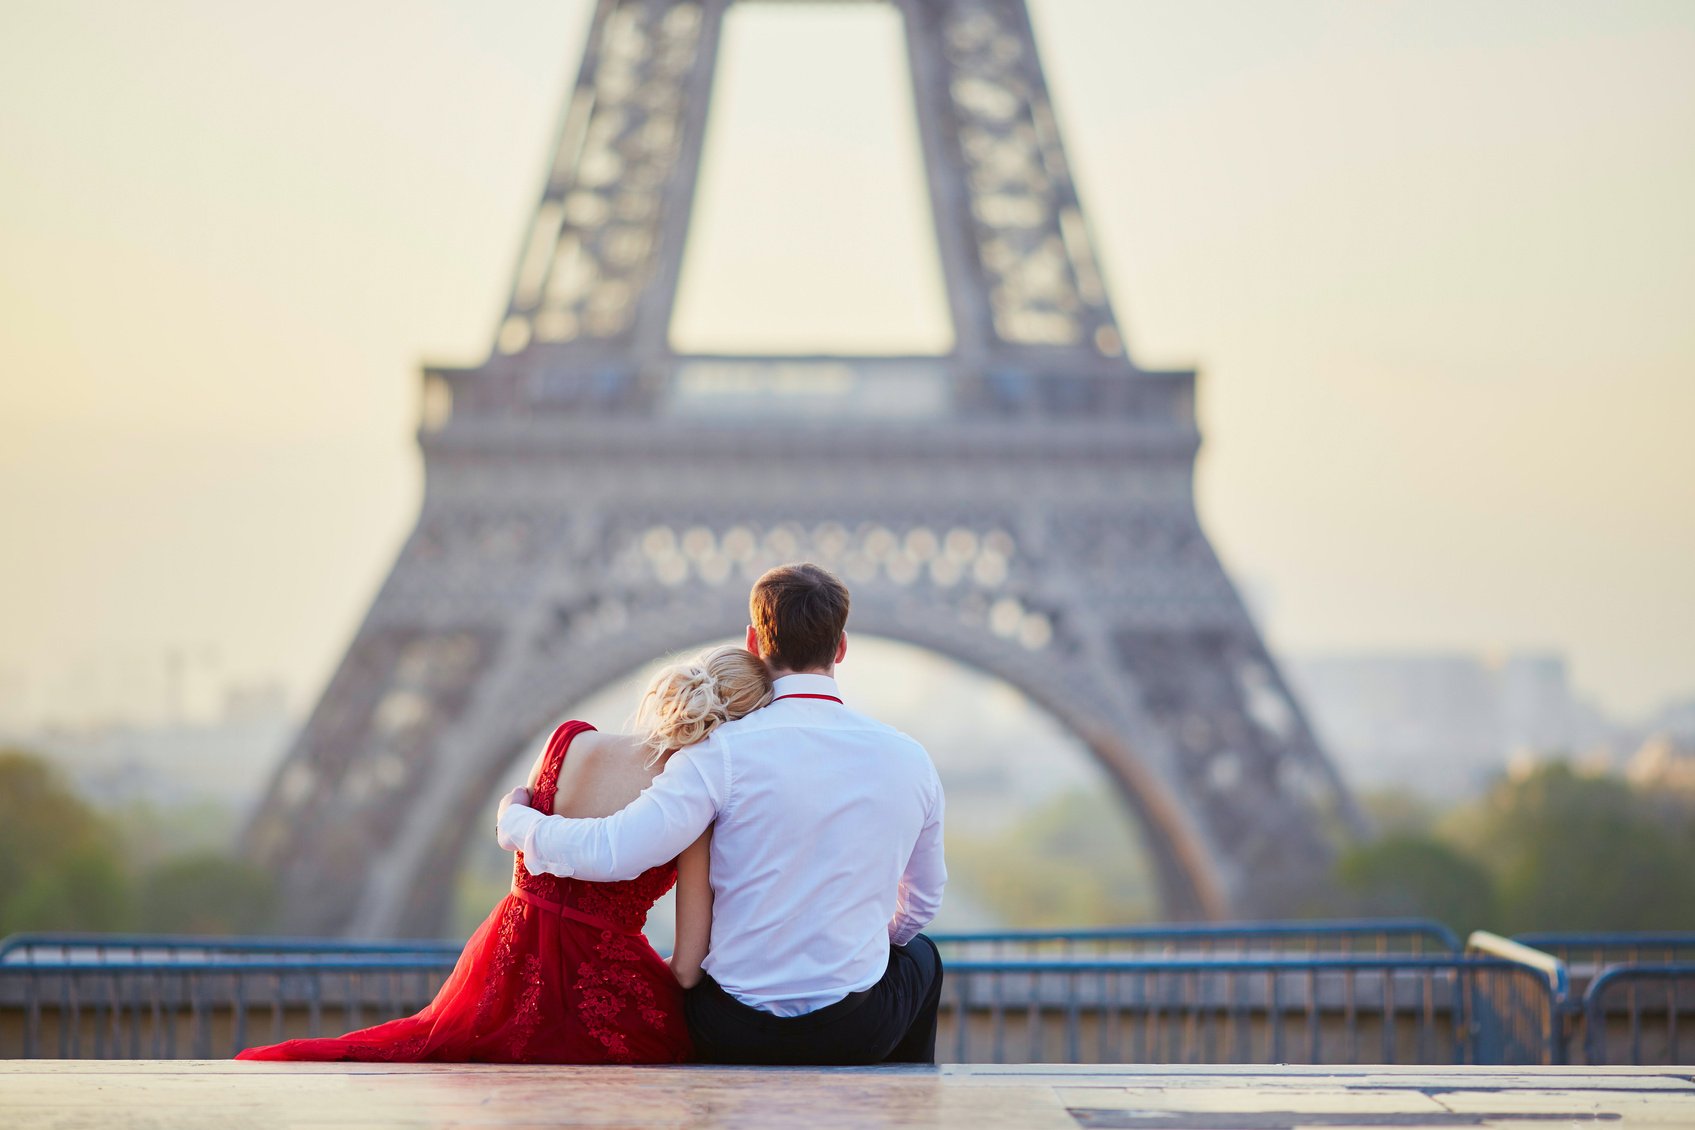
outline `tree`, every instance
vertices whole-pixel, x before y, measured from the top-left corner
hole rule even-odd
[[[1496,894],[1491,876],[1482,866],[1453,847],[1425,834],[1396,833],[1348,851],[1339,861],[1336,878],[1343,892],[1346,912],[1364,916],[1404,916],[1431,917],[1462,930],[1494,925],[1496,917]]]
[[[1658,819],[1651,803],[1618,778],[1580,775],[1565,763],[1552,763],[1497,784],[1478,808],[1449,819],[1447,827],[1495,877],[1503,931],[1688,929],[1695,926],[1695,852]]]
[[[978,838],[951,832],[947,849],[948,863],[959,889],[1008,923],[1028,927],[1111,925],[1147,920],[1157,911],[1158,895],[1145,850],[1123,816],[1119,798],[1108,789],[1097,792],[1075,791],[1062,794],[1022,818],[1004,837]]]
[[[156,860],[163,844],[184,834],[166,835],[158,813],[143,822],[132,811],[121,821],[81,800],[46,760],[22,751],[0,751],[0,936],[23,930],[117,931],[138,928],[159,932],[223,934],[260,931],[272,923],[273,881],[266,873],[214,850],[200,850]]]
[[[245,862],[233,860],[213,852],[200,852],[173,858],[147,872],[142,878],[139,920],[142,929],[161,932],[207,934],[236,934],[261,932],[272,924],[274,884],[271,876]]]
[[[127,926],[130,912],[128,884],[107,824],[95,810],[74,794],[53,767],[39,757],[17,750],[0,751],[0,935],[25,929],[110,930]]]

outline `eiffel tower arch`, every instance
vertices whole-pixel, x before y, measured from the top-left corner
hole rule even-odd
[[[1108,769],[1148,832],[1167,914],[1177,917],[1284,914],[1322,882],[1332,857],[1326,830],[1354,826],[1356,814],[1198,524],[1191,488],[1197,433],[1191,371],[1144,371],[1129,359],[1096,263],[1022,0],[891,0],[903,15],[920,138],[955,343],[947,355],[919,357],[679,355],[668,338],[727,0],[599,0],[541,199],[522,242],[507,309],[482,366],[425,369],[421,439],[427,488],[417,524],[248,830],[250,853],[280,874],[288,929],[326,933],[427,934],[441,929],[466,838],[490,834],[485,800],[518,754],[563,709],[660,654],[740,632],[748,583],[772,563],[809,558],[838,570],[854,591],[850,630],[914,643],[1012,682],[1076,733]]]

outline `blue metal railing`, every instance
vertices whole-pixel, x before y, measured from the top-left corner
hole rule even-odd
[[[372,941],[318,938],[74,933],[18,933],[0,940],[0,965],[77,962],[101,964],[113,961],[163,962],[208,961],[227,955],[315,958],[396,955],[458,955],[462,943],[440,940],[390,940]]]
[[[1251,954],[1456,954],[1462,949],[1458,937],[1442,923],[1424,919],[1390,919],[1149,925],[1059,930],[1014,930],[935,933],[931,939],[961,957],[1132,956],[1164,953]],[[120,934],[23,933],[0,940],[0,964],[46,960],[106,961],[111,959],[196,960],[215,954],[276,955],[457,954],[460,943],[428,939],[367,941],[318,938],[234,937]]]
[[[1695,933],[1681,932],[1537,932],[1515,935],[1514,940],[1553,955],[1570,965],[1599,967],[1622,963],[1670,963],[1695,961]]]
[[[1428,919],[1281,921],[1145,925],[1061,930],[1011,930],[933,933],[931,937],[947,956],[958,958],[1022,959],[1092,957],[1135,957],[1174,954],[1233,956],[1310,955],[1455,955],[1462,949],[1458,936],[1444,924]]]
[[[272,1040],[284,1039],[285,1016],[302,1011],[311,1034],[345,1031],[416,1011],[431,999],[456,961],[453,955],[372,954],[364,957],[297,956],[283,959],[235,955],[206,960],[35,961],[0,964],[0,1012],[19,1014],[0,1029],[0,1057],[117,1058],[205,1058],[229,1054],[263,1040],[249,1038],[254,1014],[269,1013]],[[326,1025],[326,1011],[340,1015],[338,1024]]]
[[[1484,956],[1510,961],[1535,970],[1548,981],[1552,994],[1563,1001],[1570,996],[1570,977],[1566,963],[1558,957],[1518,940],[1479,930],[1468,936],[1465,952],[1469,955]]]
[[[1591,981],[1582,1002],[1585,1057],[1590,1064],[1680,1064],[1686,1062],[1682,1049],[1684,1042],[1695,1049],[1695,1040],[1689,1040],[1688,1028],[1695,1027],[1695,961],[1611,965],[1601,970]],[[1629,1055],[1618,1055],[1621,1039]]]
[[[1535,1036],[1546,1023],[1484,1025],[1483,1018],[1509,1000],[1518,1013],[1545,1021],[1555,1006],[1543,976],[1509,961],[1435,956],[1374,957],[1333,955],[1320,957],[954,962],[948,967],[944,1003],[955,1058],[964,1061],[1318,1062],[1505,1063],[1552,1061]],[[0,1054],[29,1057],[211,1057],[292,1035],[337,1033],[415,1011],[430,1000],[453,965],[453,956],[257,957],[231,954],[213,960],[10,963],[0,968],[0,1007],[19,1018],[1,1040]]]
[[[1184,958],[1036,961],[956,961],[948,964],[944,986],[944,1013],[952,1018],[951,1057],[959,1062],[1346,1063],[1558,1063],[1554,1021],[1560,1005],[1542,972],[1508,960],[1476,957],[1327,955],[1248,958]]]
[[[1501,1041],[1527,1041],[1533,1038],[1533,1030],[1539,1031],[1547,1050],[1547,1064],[1563,1064],[1568,1061],[1571,1031],[1571,985],[1568,968],[1559,958],[1515,940],[1487,931],[1474,931],[1467,939],[1465,952],[1467,956],[1507,961],[1541,978],[1547,987],[1549,1006],[1545,1014],[1531,1015],[1524,1010],[1518,996],[1510,991],[1502,994],[1503,985],[1497,983],[1485,986],[1476,1015],[1478,1040],[1486,1045]]]
[[[1460,974],[1437,971],[1459,946],[1445,927],[1422,919],[1339,922],[1253,922],[1057,930],[945,933],[954,1022],[975,1055],[1009,1056],[1009,1017],[1015,1014],[1039,1043],[1051,1027],[1064,1035],[1048,1054],[1081,1055],[1085,1027],[1096,1050],[1115,1046],[1112,1032],[1128,1032],[1145,1053],[1183,1061],[1222,1054],[1214,1022],[1225,1015],[1233,1025],[1228,1052],[1259,1058],[1287,1055],[1293,1001],[1305,1000],[1309,1053],[1377,1056],[1401,1046],[1413,1058],[1481,1054],[1465,1040],[1444,1034],[1435,1016],[1468,1017]],[[0,941],[0,1006],[25,1013],[23,1037],[2,1054],[214,1054],[214,1043],[237,1051],[268,1015],[271,1040],[306,1029],[318,1036],[415,1010],[430,1000],[458,954],[458,944],[428,940],[354,942],[338,939],[212,939],[174,935],[90,935],[34,933]],[[1185,976],[1196,995],[1186,1013],[1196,1040],[1171,1038],[1170,1018],[1181,1010],[1171,976]],[[1250,1023],[1269,1025],[1267,1039],[1242,1041]],[[970,1033],[986,1026],[993,1045],[976,1050]],[[1385,964],[1385,956],[1437,964]]]
[[[1676,1063],[1695,1023],[1695,933],[1535,933],[1509,938],[1477,931],[1464,944],[1440,922],[1408,919],[1160,925],[1083,929],[955,932],[933,935],[944,951],[954,1051],[959,1059],[1043,1058],[1076,1061],[1114,1057],[1155,1062],[1574,1062]],[[329,1034],[416,1010],[431,999],[461,950],[456,942],[38,933],[0,939],[0,1055],[223,1055],[255,1042],[290,1034]]]

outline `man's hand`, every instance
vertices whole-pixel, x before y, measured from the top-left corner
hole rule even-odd
[[[518,787],[502,797],[497,806],[497,821],[496,834],[497,842],[502,849],[510,851],[516,850],[516,845],[506,840],[501,834],[499,828],[500,819],[511,805],[528,806],[531,798],[530,790],[526,787]]]

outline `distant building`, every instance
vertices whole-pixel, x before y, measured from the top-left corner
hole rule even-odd
[[[1667,736],[1686,747],[1695,747],[1695,696],[1673,702],[1661,708],[1650,721],[1648,728],[1653,733]]]
[[[1512,761],[1587,753],[1601,747],[1610,757],[1617,740],[1614,726],[1572,695],[1564,657],[1553,653],[1513,653],[1497,659],[1464,652],[1343,654],[1287,659],[1284,666],[1327,748],[1352,786],[1367,789],[1406,787],[1434,799],[1447,800],[1477,792]]]
[[[298,725],[280,686],[267,683],[228,688],[224,696],[224,709],[217,720],[159,725],[110,724],[76,728],[52,727],[12,734],[10,744],[44,755],[63,772],[74,777],[79,792],[103,805],[147,802],[164,808],[210,800],[244,815],[257,800]]]
[[[1670,733],[1658,733],[1649,738],[1631,757],[1625,766],[1625,776],[1632,785],[1647,794],[1671,795],[1695,801],[1695,742],[1682,740]]]

